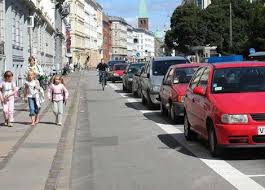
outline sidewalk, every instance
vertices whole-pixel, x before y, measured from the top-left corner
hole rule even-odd
[[[80,73],[74,73],[67,77],[65,81],[69,81],[67,85],[70,95],[64,114],[64,127],[59,127],[53,124],[54,121],[54,117],[51,104],[46,100],[45,104],[42,108],[41,115],[41,123],[34,127],[30,127],[30,117],[28,116],[27,105],[24,104],[18,105],[15,120],[14,128],[0,127],[0,179],[1,189],[10,190],[38,190],[49,189],[48,178],[52,179],[51,177],[51,173],[55,156],[58,151],[58,145],[66,128],[66,126],[72,128],[73,132],[76,125],[69,125],[69,119],[70,118],[77,113],[76,107],[73,111],[72,107],[79,101],[79,97],[75,95],[78,90],[77,85],[80,78]],[[68,142],[72,142],[70,138]],[[66,119],[68,122],[65,123]]]

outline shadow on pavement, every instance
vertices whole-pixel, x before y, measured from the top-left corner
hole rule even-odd
[[[251,160],[264,160],[265,158],[265,149],[263,148],[240,149],[224,149],[220,157],[216,158],[212,157],[209,151],[208,147],[208,143],[204,140],[200,138],[198,138],[194,141],[193,142],[189,142],[185,140],[183,142],[184,136],[184,134],[160,134],[162,135],[158,135],[158,139],[169,148],[172,149],[176,149],[176,151],[180,152],[186,155],[200,158],[205,159],[213,160],[220,159],[226,161],[230,161]],[[194,154],[198,155],[196,156],[192,153],[192,149],[198,151]],[[180,142],[176,139],[180,139],[181,142],[186,144],[184,145],[180,144]]]

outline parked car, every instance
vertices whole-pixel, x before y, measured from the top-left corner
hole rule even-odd
[[[265,147],[265,104],[264,100],[265,94],[265,62],[239,62],[235,63],[210,64],[206,66],[199,68],[194,75],[189,85],[185,99],[184,133],[187,140],[191,140],[198,134],[209,142],[210,151],[213,156],[217,156],[222,153],[223,148],[238,148],[261,147]]]
[[[175,65],[170,67],[168,71],[163,80],[163,82],[160,91],[160,105],[161,113],[163,114],[167,114],[174,121],[176,121],[179,117],[180,116],[184,116],[184,99],[188,85],[194,73],[201,64],[178,64],[180,65]]]
[[[140,68],[144,66],[144,64],[142,63],[132,63],[128,65],[124,75],[123,78],[123,91],[133,92],[132,91],[132,87],[133,77],[135,73],[137,73]]]
[[[135,73],[133,77],[132,88],[132,92],[134,96],[141,97],[141,83],[140,79],[141,79],[140,77],[143,72],[144,72],[144,66],[142,66],[142,67],[138,69],[137,73]]]
[[[107,76],[108,80],[111,81],[111,76],[113,76],[113,68],[115,64],[125,64],[126,62],[125,61],[117,60],[118,61],[114,60],[113,61],[109,61],[108,63],[108,67]]]
[[[113,67],[113,72],[111,76],[110,77],[111,81],[114,83],[117,81],[122,81],[122,78],[126,69],[127,65],[128,64],[115,64]]]
[[[179,56],[175,56],[177,57],[161,57],[153,58],[150,62],[145,65],[145,68],[143,73],[141,76],[141,82],[142,102],[144,104],[148,104],[149,107],[153,107],[155,104],[159,104],[158,98],[159,98],[160,87],[164,76],[168,70],[168,69],[171,65],[182,64],[188,63],[188,61],[185,57]]]

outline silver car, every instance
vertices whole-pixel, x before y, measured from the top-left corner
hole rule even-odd
[[[154,58],[148,63],[145,66],[143,74],[142,73],[140,81],[141,79],[142,102],[143,104],[147,104],[151,108],[155,105],[161,103],[158,101],[159,97],[160,87],[163,80],[164,76],[167,72],[169,67],[172,65],[188,63],[190,62],[184,57],[182,56],[176,56],[174,57],[160,57]]]

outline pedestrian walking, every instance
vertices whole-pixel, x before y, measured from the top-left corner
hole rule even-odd
[[[10,71],[6,71],[4,74],[4,81],[0,83],[0,88],[1,94],[0,98],[2,103],[3,108],[3,112],[5,121],[4,125],[10,127],[14,126],[13,125],[14,119],[14,109],[15,95],[17,92],[17,88],[14,82],[13,81],[13,73]]]
[[[39,114],[41,106],[41,104],[43,101],[43,96],[41,99],[41,89],[39,81],[36,79],[36,75],[34,72],[30,71],[28,73],[27,80],[25,84],[25,88],[24,95],[25,101],[28,102],[30,115],[32,123],[31,125],[34,126],[39,123]]]
[[[64,103],[65,105],[69,95],[68,91],[65,86],[64,83],[62,76],[56,75],[55,75],[51,84],[48,90],[48,96],[49,100],[53,103],[53,111],[56,117],[55,122],[58,126],[62,126],[63,113],[64,107]]]
[[[31,71],[35,73],[37,79],[40,79],[38,78],[44,75],[43,68],[41,67],[42,66],[36,63],[36,59],[32,56],[31,55],[28,59],[29,66],[28,64],[27,72]]]

